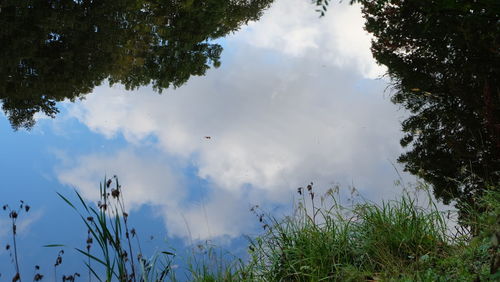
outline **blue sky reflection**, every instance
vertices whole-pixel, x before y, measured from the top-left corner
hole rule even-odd
[[[211,240],[240,251],[244,250],[242,235],[259,233],[258,222],[248,210],[254,204],[279,212],[291,208],[296,188],[313,181],[318,189],[326,189],[337,183],[345,187],[354,184],[366,198],[376,201],[399,193],[392,183],[397,177],[392,165],[401,151],[398,141],[401,136],[399,122],[402,115],[384,93],[387,81],[376,79],[384,70],[375,64],[369,53],[369,38],[362,29],[362,20],[358,6],[336,5],[325,18],[319,19],[308,0],[277,1],[258,23],[253,23],[222,41],[225,49],[221,68],[209,70],[205,77],[195,77],[180,89],[166,91],[161,95],[146,87],[127,92],[120,86],[99,86],[84,100],[60,105],[62,110],[56,119],[40,118],[32,131],[13,132],[4,116],[0,117],[1,138],[2,203],[14,204],[21,198],[34,207],[20,231],[21,264],[27,269],[38,263],[49,272],[58,250],[47,251],[39,246],[52,243],[60,243],[80,247],[84,245],[86,232],[75,214],[57,197],[56,191],[70,196],[75,188],[88,200],[97,200],[99,182],[106,176],[118,175],[125,191],[126,204],[141,231],[179,249],[198,240]],[[81,267],[81,258],[67,253],[66,268]],[[7,239],[7,216],[3,215],[0,221],[2,243]],[[0,273],[11,273],[13,265],[1,263]],[[4,262],[10,259],[2,246],[0,258]]]

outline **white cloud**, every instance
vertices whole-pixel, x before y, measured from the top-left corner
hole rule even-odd
[[[134,152],[130,150],[125,150],[114,154],[94,154],[78,158],[73,165],[66,164],[65,166],[57,169],[58,178],[61,183],[71,186],[79,190],[83,197],[96,202],[99,198],[99,181],[103,180],[106,175],[109,179],[114,175],[119,176],[119,180],[122,184],[124,191],[127,195],[125,199],[127,207],[135,209],[144,204],[161,204],[169,206],[178,206],[185,196],[185,191],[177,188],[181,185],[181,180],[172,170],[167,163],[153,157],[147,158],[141,158]]]
[[[396,110],[382,95],[384,83],[358,79],[337,69],[318,69],[298,61],[289,72],[279,72],[280,66],[273,67],[254,57],[258,62],[248,63],[243,67],[237,61],[230,63],[227,68],[210,72],[207,77],[194,79],[185,87],[164,95],[158,95],[149,90],[141,90],[133,95],[118,87],[110,88],[101,87],[75,108],[74,115],[91,129],[108,137],[122,133],[127,140],[136,144],[151,134],[158,139],[158,146],[165,152],[193,162],[199,168],[199,176],[211,180],[218,186],[232,191],[246,184],[268,189],[292,185],[315,178],[355,176],[362,174],[376,178],[375,170],[381,165],[389,166],[387,159],[393,159],[399,152],[399,127]],[[365,84],[356,90],[357,84]],[[205,139],[208,134],[212,139]]]
[[[175,177],[168,163],[155,161],[135,153],[120,153],[109,158],[92,156],[82,157],[78,165],[60,172],[60,182],[83,187],[86,197],[95,198],[89,191],[96,191],[96,179],[101,179],[104,174],[118,174],[127,187],[133,187],[132,206],[147,203],[159,206],[170,235],[188,237],[187,222],[193,237],[205,239],[215,236],[237,236],[252,226],[247,208],[250,203],[269,202],[288,203],[295,188],[310,181],[317,183],[317,187],[328,188],[331,182],[357,185],[368,198],[379,198],[392,191],[392,181],[396,176],[388,160],[393,160],[399,153],[399,127],[394,106],[382,97],[383,82],[362,80],[334,68],[318,69],[301,60],[290,63],[286,72],[279,72],[280,66],[262,68],[265,59],[254,57],[254,63],[241,64],[238,59],[219,70],[210,72],[207,77],[194,79],[188,85],[170,93],[159,95],[147,89],[131,94],[118,87],[101,87],[79,104],[72,106],[70,112],[92,130],[111,138],[121,133],[131,144],[140,145],[148,135],[156,137],[155,148],[186,165],[194,165],[200,178],[207,179],[213,186],[205,203],[186,203],[181,183],[171,182]],[[246,187],[253,191],[245,195]],[[146,119],[145,127],[139,126]],[[168,187],[179,187],[175,191]]]
[[[25,210],[21,211],[16,223],[16,238],[27,236],[30,233],[32,225],[41,219],[43,215],[43,212],[39,210],[34,212],[32,208],[27,215]],[[11,219],[6,215],[8,214],[6,211],[5,217],[0,217],[0,238],[3,245],[0,251],[0,255],[5,252],[9,252],[4,248],[5,246],[3,243],[8,242],[7,244],[11,245],[12,233],[12,223]]]
[[[397,109],[383,95],[386,82],[363,78],[378,72],[369,53],[369,38],[362,32],[359,8],[333,4],[328,16],[321,20],[307,1],[291,0],[278,2],[262,20],[232,37],[225,48],[235,50],[229,58],[223,57],[223,67],[208,72],[206,77],[192,78],[186,86],[158,95],[146,87],[131,94],[120,87],[99,87],[83,101],[67,106],[69,113],[93,131],[111,139],[120,134],[137,149],[110,156],[93,155],[81,158],[75,166],[66,166],[59,171],[59,181],[80,187],[87,197],[95,198],[96,179],[101,179],[104,173],[119,175],[127,187],[132,187],[131,207],[149,203],[159,207],[170,235],[205,239],[215,236],[235,237],[251,227],[247,206],[256,203],[287,203],[297,187],[313,180],[318,188],[328,189],[332,183],[355,184],[365,197],[375,201],[395,192],[393,181],[397,176],[390,163],[401,153],[399,123]],[[198,177],[207,180],[210,185],[207,197],[194,203],[186,201],[188,192],[175,175],[188,165],[195,167]],[[175,169],[167,162],[139,154],[139,150],[150,136],[154,137],[154,145],[167,159],[176,159]]]
[[[345,68],[351,68],[368,78],[375,78],[385,74],[385,68],[376,64],[370,52],[371,36],[363,29],[364,21],[362,17],[360,4],[350,5],[346,3],[331,3],[328,12],[321,19],[315,7],[310,1],[302,0],[285,0],[276,2],[269,11],[259,21],[255,22],[244,28],[244,32],[240,32],[234,36],[233,40],[245,42],[259,48],[266,48],[278,51],[291,56],[301,57],[310,55],[312,53],[321,56],[323,64],[333,65]]]
[[[150,205],[154,207],[166,223],[168,235],[194,240],[203,240],[224,237],[233,238],[241,235],[242,231],[252,230],[254,220],[248,210],[250,199],[256,199],[255,190],[251,196],[240,193],[232,193],[215,188],[206,195],[195,201],[188,201],[189,193],[203,193],[203,191],[188,191],[186,186],[178,171],[160,158],[142,155],[129,149],[112,154],[94,154],[80,157],[75,159],[73,164],[66,163],[61,167],[57,169],[58,178],[61,183],[75,188],[84,198],[94,202],[99,201],[99,179],[103,179],[104,174],[111,176],[117,174],[123,190],[125,205],[128,210],[133,212],[143,205]],[[0,226],[6,223],[0,220]],[[0,237],[6,234],[0,233]]]

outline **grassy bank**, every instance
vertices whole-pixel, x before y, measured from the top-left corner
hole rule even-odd
[[[270,227],[264,235],[253,240],[251,246],[251,261],[243,274],[250,276],[250,280],[274,281],[454,281],[486,281],[500,279],[499,274],[491,264],[498,258],[498,241],[500,206],[499,192],[488,191],[481,202],[485,212],[476,216],[477,222],[468,223],[478,226],[481,231],[479,236],[473,238],[467,228],[456,228],[450,231],[448,213],[439,211],[431,199],[426,204],[418,203],[416,197],[406,193],[398,200],[385,202],[380,205],[364,202],[346,206],[339,204],[338,192],[330,190],[326,195],[315,202],[313,188],[309,186],[302,194],[306,194],[300,203],[295,215],[278,220],[270,216],[264,216],[263,223]]]
[[[279,219],[256,207],[251,209],[264,231],[259,237],[249,238],[248,259],[242,260],[207,244],[201,245],[187,258],[178,258],[173,251],[168,249],[152,254],[143,254],[134,228],[129,226],[128,215],[124,204],[122,190],[117,178],[105,180],[100,187],[101,200],[96,204],[88,203],[78,195],[76,203],[60,195],[76,212],[89,232],[86,247],[77,250],[87,261],[82,268],[89,271],[61,277],[65,281],[83,280],[88,281],[272,281],[495,281],[500,279],[498,268],[500,261],[498,242],[500,230],[500,194],[497,189],[488,189],[479,201],[482,212],[471,217],[475,221],[461,224],[476,226],[480,232],[478,236],[471,236],[470,228],[457,225],[450,229],[453,214],[439,210],[429,196],[424,202],[415,195],[428,192],[419,186],[416,191],[404,193],[399,199],[376,204],[362,200],[351,199],[345,204],[340,203],[339,188],[331,189],[319,196],[312,184],[297,189],[298,200],[293,214]],[[22,203],[19,209],[13,210],[5,206],[11,220],[13,244],[8,246],[17,272],[11,276],[13,281],[27,280],[18,270],[16,243],[16,222],[19,214],[29,211],[29,206]],[[185,261],[186,269],[172,269],[177,260]],[[33,281],[43,280],[43,274],[36,272]]]

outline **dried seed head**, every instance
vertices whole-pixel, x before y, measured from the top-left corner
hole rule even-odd
[[[30,206],[29,205],[25,205],[25,211],[28,212],[30,210]]]
[[[62,264],[62,257],[60,256],[58,256],[56,260],[56,263],[53,265],[56,267],[61,264]]]
[[[107,188],[109,188],[112,182],[111,178],[110,180],[109,178],[106,184]]]
[[[60,250],[56,259],[56,261],[54,265],[56,267],[61,264],[62,264],[62,255],[64,254],[64,250]]]
[[[18,215],[16,211],[12,211],[9,213],[9,217],[13,219],[15,219],[19,216]]]
[[[120,194],[120,191],[117,189],[112,189],[111,192],[112,197],[114,198],[118,198]]]

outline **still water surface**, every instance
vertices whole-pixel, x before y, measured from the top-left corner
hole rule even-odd
[[[106,176],[117,175],[122,183],[131,223],[139,232],[146,253],[162,246],[176,249],[181,254],[193,244],[209,240],[237,255],[245,255],[246,242],[242,235],[256,235],[262,230],[248,208],[255,204],[279,215],[291,208],[296,187],[314,181],[317,189],[326,189],[337,183],[344,186],[355,185],[365,197],[376,201],[396,193],[392,183],[397,177],[392,165],[399,154],[399,120],[402,115],[388,100],[384,92],[386,80],[376,78],[384,72],[371,58],[368,37],[362,29],[363,21],[357,6],[339,5],[321,20],[307,0],[270,1],[128,1],[17,1],[0,5],[0,97],[3,111],[0,121],[0,168],[2,180],[0,203],[14,206],[22,199],[31,206],[30,213],[21,215],[18,226],[21,271],[30,276],[36,265],[40,265],[47,279],[53,277],[53,267],[59,248],[48,249],[41,246],[54,243],[67,245],[63,264],[58,275],[82,270],[82,259],[71,248],[84,246],[87,234],[77,215],[57,196],[56,191],[74,199],[74,188],[88,201],[97,201],[99,182]],[[3,246],[10,240],[8,214],[4,211],[0,219],[0,272],[3,280],[15,271],[8,252]]]

